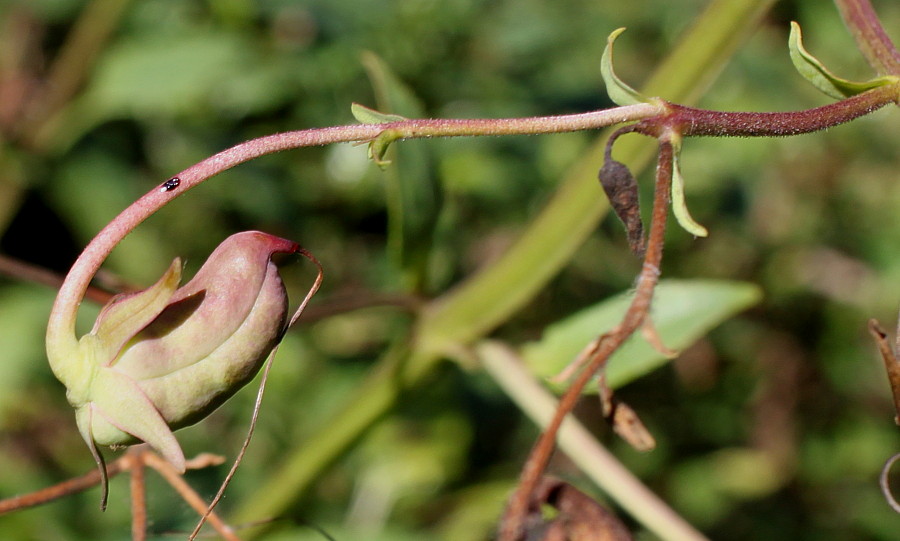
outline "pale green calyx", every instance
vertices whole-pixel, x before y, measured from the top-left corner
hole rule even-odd
[[[876,78],[863,82],[857,82],[846,80],[835,75],[805,49],[802,42],[802,34],[799,24],[792,21],[789,39],[789,50],[792,63],[800,74],[825,94],[837,99],[842,99],[882,86],[899,82],[900,78],[893,76],[885,76]]]

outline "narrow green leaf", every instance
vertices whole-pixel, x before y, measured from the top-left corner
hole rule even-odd
[[[789,50],[791,59],[795,67],[802,76],[824,93],[837,99],[843,99],[874,88],[897,82],[899,77],[893,76],[886,76],[877,78],[864,82],[855,82],[838,77],[831,72],[817,59],[813,56],[803,47],[801,30],[799,25],[792,21],[789,39]]]
[[[708,236],[708,230],[703,226],[696,222],[691,216],[687,208],[684,192],[684,180],[681,174],[679,162],[680,153],[676,150],[673,161],[672,184],[672,202],[673,212],[680,226],[695,236],[704,237]]]
[[[614,42],[619,35],[626,30],[623,28],[619,28],[611,33],[608,38],[606,47],[601,58],[601,74],[606,86],[608,95],[613,102],[621,106],[645,103],[648,99],[621,80],[614,72],[613,63],[613,48]]]
[[[738,282],[703,280],[664,280],[658,286],[654,299],[652,314],[654,324],[666,346],[678,350],[686,348],[718,324],[759,301],[761,297],[761,291],[753,284]],[[632,293],[617,295],[549,326],[540,340],[525,345],[521,351],[528,367],[536,376],[548,378],[559,373],[599,334],[609,330],[618,324],[631,301]],[[610,360],[607,370],[608,383],[613,387],[619,387],[663,365],[668,359],[636,334]],[[588,392],[596,392],[596,387],[592,386]]]

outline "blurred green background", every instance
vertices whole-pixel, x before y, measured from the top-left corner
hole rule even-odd
[[[350,102],[377,105],[363,53],[374,52],[408,87],[426,117],[499,117],[572,113],[608,107],[598,63],[608,32],[626,25],[616,50],[618,74],[636,85],[650,73],[707,2],[698,0],[476,0],[142,1],[8,0],[0,4],[0,253],[62,274],[93,235],[131,201],[178,171],[239,141],[274,132],[351,123]],[[892,540],[900,537],[900,517],[889,510],[876,486],[880,467],[900,446],[888,387],[865,324],[871,316],[892,327],[900,297],[900,182],[896,110],[889,109],[823,133],[787,139],[702,139],[685,141],[682,165],[692,215],[712,232],[701,241],[672,226],[662,270],[665,277],[742,280],[762,287],[762,303],[716,328],[672,363],[623,388],[620,395],[640,413],[660,444],[651,454],[638,454],[609,434],[592,396],[578,409],[584,420],[636,474],[713,540]],[[225,517],[246,503],[290,450],[317,444],[311,435],[340,407],[359,398],[358,386],[384,349],[402,342],[413,318],[408,307],[443,292],[502,252],[540,208],[595,134],[416,141],[417,173],[435,187],[433,234],[420,241],[419,272],[412,281],[388,249],[387,174],[367,162],[365,146],[342,145],[285,152],[242,165],[174,202],[128,237],[107,262],[108,282],[148,285],[179,255],[193,272],[218,242],[237,230],[258,229],[299,241],[325,264],[326,282],[304,322],[287,336],[274,367],[255,440],[220,509]],[[267,539],[324,539],[318,527],[340,540],[487,540],[538,431],[478,367],[446,363],[400,397],[394,409],[329,466],[277,522]],[[46,363],[42,339],[54,291],[19,277],[0,277],[0,498],[35,490],[87,471],[93,466],[63,394]],[[787,54],[788,21],[801,21],[807,48],[842,76],[867,79],[869,73],[832,4],[818,0],[779,1],[700,102],[703,107],[730,110],[791,110],[829,102],[794,72]],[[494,336],[518,344],[537,338],[549,323],[629,288],[639,269],[616,219],[610,215],[553,282]],[[128,539],[128,482],[115,478],[108,512],[98,511],[99,490],[0,518],[3,539]],[[248,387],[207,420],[178,434],[188,456],[204,451],[233,456],[244,436],[255,392]],[[152,538],[182,537],[195,521],[191,510],[152,473],[148,478]],[[293,263],[281,272],[296,303],[314,276],[308,265]],[[560,454],[550,469],[601,499],[605,498]],[[186,476],[205,496],[211,497],[226,469],[220,467]],[[874,2],[889,32],[900,27],[900,3]],[[624,515],[639,539],[656,539]],[[85,303],[86,322],[98,310]]]

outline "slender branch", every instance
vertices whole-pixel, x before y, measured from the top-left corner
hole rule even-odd
[[[233,529],[229,526],[215,513],[211,511],[207,514],[207,506],[205,501],[187,484],[179,473],[173,468],[169,462],[149,450],[143,450],[143,460],[146,465],[153,468],[176,490],[183,500],[187,503],[199,514],[206,517],[206,519],[221,536],[228,541],[240,541],[239,537],[234,533]]]
[[[147,534],[146,489],[145,485],[144,463],[141,455],[142,451],[140,447],[132,447],[126,457],[131,459],[130,468],[130,485],[132,517],[132,537],[133,541],[145,541]]]
[[[869,63],[880,75],[895,75],[900,76],[900,54],[883,27],[869,0],[834,0],[848,29],[854,37],[858,47]]]
[[[85,474],[37,491],[0,500],[0,515],[48,503],[57,499],[81,492],[98,485],[102,479],[99,470],[94,469]],[[124,456],[106,466],[107,475],[111,478],[128,469],[131,461],[128,457]]]
[[[554,416],[533,448],[520,477],[520,482],[502,519],[499,541],[520,541],[524,532],[523,527],[529,500],[545,470],[554,449],[556,436],[564,419],[572,410],[578,401],[585,386],[605,365],[608,359],[641,324],[648,314],[654,290],[659,278],[659,268],[662,258],[664,236],[669,206],[674,153],[671,141],[665,138],[660,141],[652,219],[644,262],[634,297],[622,320],[612,331],[599,337],[595,342],[585,367],[562,397]]]
[[[629,514],[662,539],[669,541],[702,541],[706,538],[688,523],[647,487],[610,452],[573,416],[568,415],[561,426],[558,435],[559,446],[574,463]],[[558,406],[557,401],[528,371],[516,353],[503,344],[486,340],[477,346],[478,355],[485,369],[521,409],[541,428],[546,428]]]
[[[418,119],[379,124],[350,125],[282,133],[263,137],[239,144],[191,166],[142,197],[122,212],[94,237],[76,261],[61,288],[51,313],[47,336],[48,354],[55,373],[61,377],[57,368],[65,357],[64,353],[76,349],[75,324],[77,309],[93,276],[114,247],[131,231],[147,218],[176,197],[213,176],[239,164],[260,156],[284,150],[342,142],[371,141],[383,133],[390,133],[392,139],[486,135],[543,134],[585,130],[630,121],[648,119],[647,129],[656,129],[663,124],[681,124],[684,135],[790,135],[820,129],[856,118],[890,102],[900,101],[900,83],[881,87],[837,103],[805,111],[785,113],[733,113],[706,111],[661,102],[634,105],[580,114],[540,117],[501,119]]]
[[[48,503],[57,499],[81,492],[98,485],[101,481],[101,473],[94,468],[86,474],[31,493],[16,496],[0,500],[0,515]],[[136,460],[134,454],[142,458],[152,453],[144,448],[134,447],[135,452],[124,455],[106,466],[106,472],[109,478],[131,469]],[[223,458],[205,453],[186,461],[186,469],[200,469],[223,463]]]

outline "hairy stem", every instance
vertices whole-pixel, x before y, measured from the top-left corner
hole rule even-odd
[[[840,12],[845,24],[856,40],[858,47],[869,63],[879,75],[893,75],[900,76],[900,54],[883,27],[869,0],[835,0],[836,5]]]
[[[649,133],[656,132],[660,123],[669,126],[673,126],[685,136],[712,136],[765,137],[798,135],[818,131],[845,123],[870,113],[891,103],[900,103],[900,82],[876,88],[840,101],[819,107],[800,111],[782,112],[725,112],[704,110],[673,104],[667,104],[672,112],[666,119],[649,119],[643,122],[655,129],[645,130]]]
[[[370,141],[388,129],[400,139],[435,137],[556,133],[586,130],[645,118],[662,113],[660,106],[647,104],[629,106],[581,114],[527,118],[454,120],[411,120],[391,123],[351,125],[289,132],[262,137],[236,145],[186,169],[159,187],[153,189],[122,212],[94,237],[73,265],[59,293],[51,313],[47,336],[48,351],[71,351],[76,346],[75,319],[78,307],[94,274],[116,245],[138,225],[176,197],[213,176],[235,166],[260,156],[284,150],[343,142]],[[50,353],[52,367],[57,362],[56,355]]]

